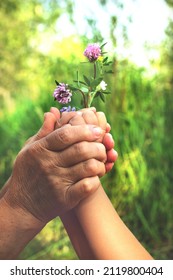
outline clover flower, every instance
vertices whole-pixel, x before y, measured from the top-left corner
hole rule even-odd
[[[67,107],[62,107],[60,110],[60,112],[67,112],[76,111],[76,108],[74,107],[69,106]]]
[[[61,83],[57,83],[57,86],[55,90],[54,91],[53,95],[55,100],[56,100],[60,103],[65,104],[69,103],[71,100],[72,93],[71,92],[69,88],[68,90],[68,84]]]
[[[101,50],[100,46],[96,43],[92,44],[89,44],[85,50],[84,52],[84,56],[86,56],[90,62],[93,62],[97,60],[101,55]]]
[[[75,73],[77,74],[73,84],[59,83],[55,80],[57,86],[53,94],[55,100],[62,104],[66,104],[71,101],[72,93],[76,95],[80,95],[81,103],[80,107],[81,106],[85,108],[89,108],[96,97],[99,97],[104,103],[106,100],[105,95],[112,93],[107,89],[107,85],[104,80],[104,75],[113,73],[113,71],[109,68],[113,61],[110,61],[108,56],[104,55],[108,52],[103,51],[103,48],[107,43],[100,45],[97,43],[92,43],[87,46],[83,53],[84,55],[89,61],[92,71],[90,75],[80,75],[79,70]],[[78,110],[79,108],[72,107],[70,106],[60,108],[60,112],[69,112]],[[79,103],[80,101],[78,101],[78,105]]]

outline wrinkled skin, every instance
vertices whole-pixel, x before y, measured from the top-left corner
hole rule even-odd
[[[82,113],[63,113],[61,119],[59,111],[55,108],[51,108],[51,113],[46,113],[43,125],[37,134],[29,139],[26,144],[17,157],[14,166],[12,174],[7,183],[1,192],[0,197],[3,197],[9,207],[21,209],[45,223],[71,209],[77,205],[81,200],[94,192],[100,185],[99,177],[103,176],[105,172],[111,170],[113,163],[117,158],[117,154],[113,152],[114,143],[109,133],[104,133],[110,131],[110,127],[107,123],[103,113],[98,113],[94,110],[84,109]],[[100,125],[102,130],[96,129],[97,133],[93,133],[93,127]],[[95,125],[86,126],[85,123],[91,123]],[[55,127],[60,129],[54,131]],[[103,141],[103,143],[97,143]]]
[[[85,197],[96,190],[100,183],[98,177],[105,175],[106,150],[103,144],[94,142],[103,134],[103,130],[97,128],[94,130],[95,126],[82,125],[80,126],[72,126],[68,124],[59,129],[54,131],[41,139],[36,140],[45,134],[40,132],[36,136],[29,140],[17,156],[11,177],[8,181],[8,188],[3,190],[3,198],[10,207],[22,209],[35,217],[41,221],[46,223],[55,217],[65,212],[74,207]]]

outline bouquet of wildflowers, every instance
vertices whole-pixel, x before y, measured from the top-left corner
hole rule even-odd
[[[73,94],[77,93],[81,95],[81,99],[82,107],[86,108],[90,107],[95,97],[100,97],[105,103],[105,94],[111,93],[107,89],[107,85],[104,80],[104,74],[113,73],[112,70],[106,68],[111,65],[113,61],[109,61],[108,56],[103,56],[107,53],[103,51],[103,47],[104,47],[106,43],[100,46],[95,43],[93,44],[89,44],[85,50],[84,55],[87,59],[89,63],[93,65],[93,75],[89,77],[84,74],[82,80],[79,79],[79,74],[77,70],[77,76],[76,80],[74,80],[72,85],[64,83],[60,83],[55,80],[56,84],[56,87],[53,94],[55,100],[62,104],[66,104],[70,103],[72,98]],[[69,105],[68,107],[62,107],[61,112],[68,111],[76,111],[76,108]]]

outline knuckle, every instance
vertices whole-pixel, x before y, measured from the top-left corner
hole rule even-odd
[[[94,175],[98,173],[98,164],[97,160],[93,159],[91,159],[87,161],[84,163],[85,172],[86,170],[87,174],[92,175]]]
[[[79,129],[81,130],[79,131],[83,131],[82,132],[84,139],[89,140],[90,140],[92,132],[91,133],[90,125],[86,124],[85,125],[81,125]]]
[[[46,167],[49,167],[49,154],[48,154],[46,149],[38,142],[31,145],[24,151],[23,157],[25,158],[25,163],[26,161],[29,166],[29,164],[35,167],[35,169],[38,168],[37,171],[41,171],[45,170],[46,172]]]
[[[78,125],[85,124],[85,122],[82,116],[78,114],[76,115],[68,122],[72,125]]]
[[[81,155],[85,158],[88,152],[88,143],[85,141],[78,143],[75,145],[74,146],[75,150],[75,154],[79,156]]]
[[[30,147],[27,151],[25,156],[25,160],[27,163],[29,165],[33,167],[34,167],[35,171],[37,168],[37,172],[43,171],[41,170],[43,169],[42,166],[43,166],[42,157],[39,157],[41,156],[39,155],[43,153],[38,153],[40,152],[35,148],[37,147],[34,146]]]
[[[98,176],[93,176],[95,177],[87,178],[86,178],[83,180],[82,191],[84,193],[87,195],[93,193],[100,185],[100,181]]]
[[[104,161],[105,162],[107,158],[105,146],[104,145],[100,143],[95,143],[97,144],[96,147],[96,152],[99,156],[100,160]]]
[[[24,160],[28,160],[32,161],[30,160],[35,159],[37,152],[36,145],[31,145],[27,147],[26,146],[26,150],[25,148],[19,153],[19,157],[22,158],[26,159]]]
[[[91,124],[89,123],[93,124],[97,124],[97,119],[95,113],[92,111],[86,111],[83,113],[83,117],[86,123]]]
[[[39,160],[40,160],[38,156],[37,155],[37,151],[35,145],[29,145],[28,147],[26,146],[19,152],[15,160],[15,165],[13,166],[22,170],[26,169],[31,170],[33,166],[37,166],[38,167]]]
[[[62,143],[68,144],[70,140],[70,134],[71,136],[69,129],[68,130],[69,125],[65,125],[67,126],[63,127],[56,131],[55,136],[56,140],[61,142]]]
[[[89,178],[87,178],[83,180],[82,191],[84,193],[89,193],[90,192],[92,188],[91,183]]]
[[[35,144],[34,142],[34,144],[29,146],[27,150],[28,155],[32,158],[36,158],[38,154],[39,152],[39,154],[42,153],[42,146],[39,144]]]

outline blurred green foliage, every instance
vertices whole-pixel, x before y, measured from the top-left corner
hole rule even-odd
[[[113,204],[124,221],[156,259],[173,259],[173,190],[172,186],[173,176],[172,170],[173,166],[173,132],[172,128],[173,110],[173,78],[172,74],[173,64],[172,50],[173,46],[173,22],[170,21],[166,32],[168,37],[161,47],[161,56],[154,66],[157,70],[155,75],[149,75],[148,70],[137,66],[126,59],[113,58],[114,62],[113,66],[114,74],[106,78],[111,86],[112,94],[107,97],[106,106],[98,101],[97,108],[104,111],[112,128],[112,133],[116,143],[116,148],[119,154],[119,158],[113,170],[102,179],[103,185]],[[82,53],[85,46],[90,40],[84,36],[73,36],[66,38],[59,38],[57,35],[60,31],[57,23],[61,15],[67,14],[72,25],[76,25],[73,16],[73,1],[52,1],[32,0],[28,1],[16,0],[0,1],[0,91],[0,184],[1,188],[10,175],[15,157],[28,137],[36,133],[42,123],[43,113],[55,104],[52,97],[52,93],[55,86],[54,80],[63,81],[73,81],[75,74],[74,70],[82,59]],[[19,259],[77,259],[65,231],[59,220],[55,219],[46,226],[42,231],[25,249]],[[102,34],[96,27],[96,19],[87,17],[88,29],[94,30],[92,40],[99,42],[103,41]],[[118,19],[115,15],[110,18],[110,37],[114,47],[118,39],[114,34]],[[108,1],[98,1],[105,8]],[[124,28],[124,40],[127,40],[126,32]],[[117,3],[123,9],[124,0],[121,4]],[[51,41],[56,35],[58,40]],[[172,1],[167,1],[168,5],[172,5]]]

